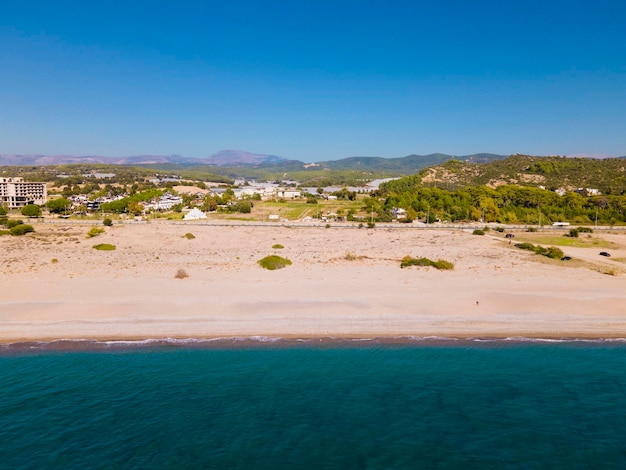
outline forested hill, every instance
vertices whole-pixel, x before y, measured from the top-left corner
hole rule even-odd
[[[385,171],[393,172],[399,174],[410,174],[427,167],[441,164],[451,159],[455,158],[463,161],[477,163],[483,163],[506,158],[506,156],[494,154],[486,153],[454,157],[448,154],[434,153],[435,154],[421,155],[412,154],[405,157],[395,158],[367,157],[354,157],[344,158],[339,160],[318,162],[317,166],[324,168],[342,170]]]
[[[537,224],[548,224],[558,221],[567,221],[572,223],[609,225],[626,223],[626,159],[597,159],[546,157],[533,157],[516,155],[503,160],[480,165],[451,160],[442,165],[425,169],[417,174],[381,184],[377,197],[370,202],[381,219],[391,220],[395,208],[406,209],[406,220],[423,219],[449,221],[474,221]],[[588,191],[574,192],[579,188],[592,188],[602,192]],[[554,191],[561,188],[566,189],[563,194]]]
[[[502,160],[495,160],[481,165],[458,160],[450,160],[442,164],[421,170],[418,174],[389,183],[387,187],[394,192],[401,188],[432,186],[448,189],[458,189],[466,187],[484,185],[493,188],[507,183],[521,186],[542,187],[553,190],[563,188],[570,191],[580,188],[596,188],[603,194],[626,194],[626,158],[597,159],[556,157],[538,157],[522,155],[515,155]]]

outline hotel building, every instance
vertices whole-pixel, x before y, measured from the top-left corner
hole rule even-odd
[[[24,182],[22,177],[0,177],[0,204],[9,209],[14,209],[23,207],[30,204],[44,205],[47,201],[47,186],[45,182]]]

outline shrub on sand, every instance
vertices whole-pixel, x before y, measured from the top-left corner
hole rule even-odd
[[[19,219],[10,219],[12,220],[7,220],[6,224],[5,224],[8,229],[10,229],[18,225],[24,224],[23,220]]]
[[[96,237],[97,236],[105,232],[106,231],[102,228],[96,227],[92,227],[88,233],[87,234],[88,238]]]
[[[411,266],[433,267],[440,270],[454,270],[454,264],[448,261],[440,259],[441,260],[433,261],[425,257],[419,258],[414,258],[410,256],[405,256],[402,260],[400,267],[403,268]]]
[[[27,233],[34,232],[34,229],[32,225],[26,224],[20,224],[14,226],[10,228],[10,231],[11,235],[18,236],[23,235]]]
[[[97,250],[104,251],[111,251],[116,249],[115,245],[103,243],[100,244],[94,245],[93,244],[93,248]]]
[[[289,260],[276,255],[270,255],[258,261],[259,265],[264,268],[270,270],[274,270],[281,269],[293,263]]]
[[[526,243],[519,243],[515,245],[517,248],[534,252],[534,253],[545,256],[552,259],[559,259],[563,258],[564,254],[562,250],[557,247],[551,246],[547,248],[541,246],[537,246],[530,243],[524,242]]]
[[[191,240],[191,239],[195,239],[195,236],[191,233],[186,233],[184,236],[184,238]]]

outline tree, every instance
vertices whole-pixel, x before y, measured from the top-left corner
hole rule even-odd
[[[418,215],[416,211],[412,207],[408,207],[410,208],[406,209],[406,217],[405,221],[408,223],[412,222],[418,218]]]
[[[48,201],[46,205],[49,211],[53,213],[62,213],[72,205],[71,201],[65,198],[61,198],[57,199],[52,199]]]
[[[252,207],[252,206],[249,202],[245,201],[241,201],[236,204],[235,207],[236,210],[241,213],[251,213]]]
[[[3,205],[0,205],[0,216],[3,216],[7,214],[7,211]]]
[[[22,215],[29,217],[39,217],[41,214],[41,208],[37,205],[33,204],[29,204],[24,206],[21,210]]]
[[[142,214],[144,210],[144,206],[138,202],[134,201],[131,201],[128,205],[128,212],[133,215],[137,216]]]

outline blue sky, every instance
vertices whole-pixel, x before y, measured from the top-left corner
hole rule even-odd
[[[626,1],[511,1],[507,0],[457,1],[297,1],[76,1],[0,0],[0,153],[94,155],[178,154],[201,158],[223,149],[239,149],[308,161],[321,161],[357,155],[391,157],[438,152],[460,155],[482,152],[551,155],[588,154],[610,156],[626,156]]]

